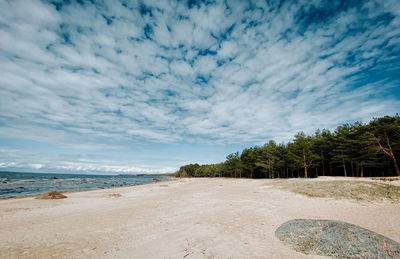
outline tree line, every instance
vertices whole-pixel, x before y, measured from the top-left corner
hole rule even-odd
[[[400,176],[398,157],[400,153],[400,118],[397,113],[395,116],[388,116],[372,119],[367,125],[360,122],[338,126],[333,132],[326,130],[317,130],[311,137],[302,132],[296,134],[292,142],[278,144],[272,140],[262,146],[256,146],[244,149],[241,153],[237,152],[227,156],[226,161],[216,164],[200,165],[196,163],[183,166],[175,173],[175,177],[213,177],[280,178],[332,176],[370,177],[381,176]]]

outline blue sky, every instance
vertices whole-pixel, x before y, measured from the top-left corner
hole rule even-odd
[[[333,129],[340,124],[357,121],[367,122],[373,117],[394,114],[400,110],[400,5],[398,0],[372,1],[160,1],[70,1],[0,0],[0,170],[88,173],[140,173],[173,172],[182,165],[194,162],[211,163],[223,161],[227,155],[250,145],[260,145],[273,138],[278,142],[291,140],[296,132],[303,131],[311,135],[317,128]]]

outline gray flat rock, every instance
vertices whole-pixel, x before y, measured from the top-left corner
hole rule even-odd
[[[286,245],[291,247],[297,251],[307,254],[311,254],[325,256],[330,256],[334,258],[400,258],[400,243],[374,232],[358,226],[344,222],[327,220],[295,219],[286,222],[279,227],[274,234]]]

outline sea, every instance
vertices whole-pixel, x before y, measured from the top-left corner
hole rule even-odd
[[[155,182],[155,177],[163,181],[168,180],[168,177],[149,175],[98,175],[76,174],[43,173],[31,173],[9,172],[0,172],[0,198],[16,197],[43,193],[55,190],[60,192],[64,191],[96,189],[103,188],[109,188],[123,186],[130,186],[148,183]]]

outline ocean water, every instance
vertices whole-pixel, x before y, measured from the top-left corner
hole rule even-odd
[[[42,193],[54,190],[59,191],[81,190],[88,189],[108,188],[122,186],[128,186],[154,182],[153,178],[156,177],[163,181],[168,180],[168,177],[161,177],[150,175],[117,175],[113,176],[107,175],[93,175],[71,174],[32,173],[0,172],[0,198],[23,196]]]

